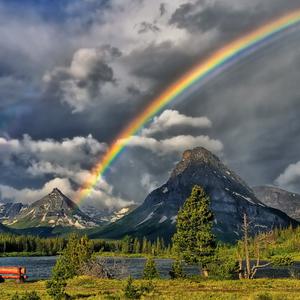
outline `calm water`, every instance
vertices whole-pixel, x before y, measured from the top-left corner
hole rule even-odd
[[[57,257],[53,256],[48,257],[0,257],[0,266],[25,266],[30,280],[43,279],[49,278],[51,274],[51,270],[55,264]],[[122,271],[122,276],[126,277],[130,275],[135,278],[140,278],[142,275],[146,259],[142,258],[103,258],[105,261],[107,266],[116,266]],[[169,272],[171,268],[172,260],[168,259],[155,259],[156,264],[160,274],[162,278],[169,278]],[[184,270],[189,274],[198,274],[199,272],[198,267],[188,266]]]
[[[49,278],[51,274],[51,270],[55,264],[57,257],[53,256],[48,257],[6,257],[0,258],[0,266],[25,266],[30,280],[43,279]],[[145,262],[145,258],[103,258],[108,266],[117,266],[122,272],[122,276],[126,278],[130,274],[135,278],[140,278],[142,275]],[[256,277],[282,278],[291,276],[288,268],[266,268],[258,271]],[[172,261],[171,259],[156,259],[156,264],[162,278],[168,278],[171,267]],[[191,275],[200,273],[197,266],[186,266],[184,269],[185,273]],[[300,272],[300,263],[296,263],[296,267]]]

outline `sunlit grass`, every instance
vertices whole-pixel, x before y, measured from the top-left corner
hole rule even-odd
[[[300,280],[288,279],[258,279],[254,280],[228,280],[224,281],[206,280],[193,281],[191,280],[153,280],[155,290],[144,299],[204,299],[234,299],[265,300],[274,299],[278,300],[291,299],[295,300],[300,299]],[[119,299],[124,299],[123,294],[123,288],[126,284],[126,280],[97,279],[85,276],[80,276],[69,281],[67,288],[67,293],[78,299]],[[9,300],[17,292],[21,294],[26,292],[36,291],[42,299],[50,299],[45,290],[45,281],[40,281],[36,282],[30,282],[23,284],[17,284],[13,282],[0,283],[0,300]],[[136,280],[134,283],[138,285],[146,281]]]

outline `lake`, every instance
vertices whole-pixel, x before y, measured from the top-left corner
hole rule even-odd
[[[49,278],[51,274],[51,270],[55,264],[57,257],[55,256],[47,256],[43,257],[0,257],[0,266],[25,266],[30,280],[43,279]],[[128,277],[130,273],[130,275],[135,278],[140,278],[142,275],[146,258],[118,258],[116,257],[112,258],[106,257],[102,259],[104,259],[107,265],[111,267],[115,265],[121,270],[122,268],[123,277]],[[171,268],[172,260],[170,259],[155,259],[156,264],[160,274],[162,278],[169,278],[169,272]],[[195,266],[186,266],[185,271],[189,274],[199,274],[199,269]]]
[[[30,280],[45,279],[49,278],[51,274],[51,270],[55,264],[57,257],[53,256],[47,256],[43,257],[0,257],[0,266],[25,266]],[[121,271],[122,268],[122,277],[126,277],[130,275],[135,278],[140,278],[142,275],[144,266],[146,259],[144,258],[111,258],[107,257],[103,258],[108,266],[112,266],[116,265]],[[258,271],[256,277],[282,278],[289,277],[290,273],[288,268],[265,268]],[[164,278],[169,278],[169,272],[171,268],[172,260],[170,259],[155,259],[156,264],[161,277]],[[184,269],[185,273],[190,275],[199,274],[199,268],[196,266],[185,266]],[[296,268],[300,271],[300,263],[296,263]]]

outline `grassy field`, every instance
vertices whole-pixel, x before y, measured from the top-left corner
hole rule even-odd
[[[187,299],[192,300],[197,299],[213,299],[260,300],[265,300],[274,299],[279,300],[300,299],[300,280],[284,279],[258,279],[254,280],[234,280],[226,281],[204,280],[197,282],[189,280],[153,280],[155,290],[142,299],[175,299],[182,300]],[[72,299],[124,299],[123,290],[126,282],[121,280],[109,280],[99,279],[84,276],[69,280],[67,291],[72,297]],[[0,300],[10,300],[12,296],[17,292],[20,294],[32,291],[36,291],[42,299],[50,299],[45,290],[45,281],[40,281],[36,282],[30,282],[23,284],[17,284],[13,282],[0,283]],[[142,280],[136,280],[133,284],[138,285],[146,282]]]

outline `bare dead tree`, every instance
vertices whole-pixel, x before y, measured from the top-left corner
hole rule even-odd
[[[272,232],[265,233],[258,236],[254,239],[254,248],[255,264],[251,267],[250,243],[250,228],[251,224],[246,213],[243,213],[243,222],[242,227],[243,237],[242,242],[238,248],[237,255],[239,263],[239,278],[249,279],[253,279],[259,269],[266,267],[272,264],[272,262],[270,262],[263,264],[260,263],[261,248],[263,243],[266,244],[273,234]],[[245,270],[243,267],[243,259],[245,262]]]

